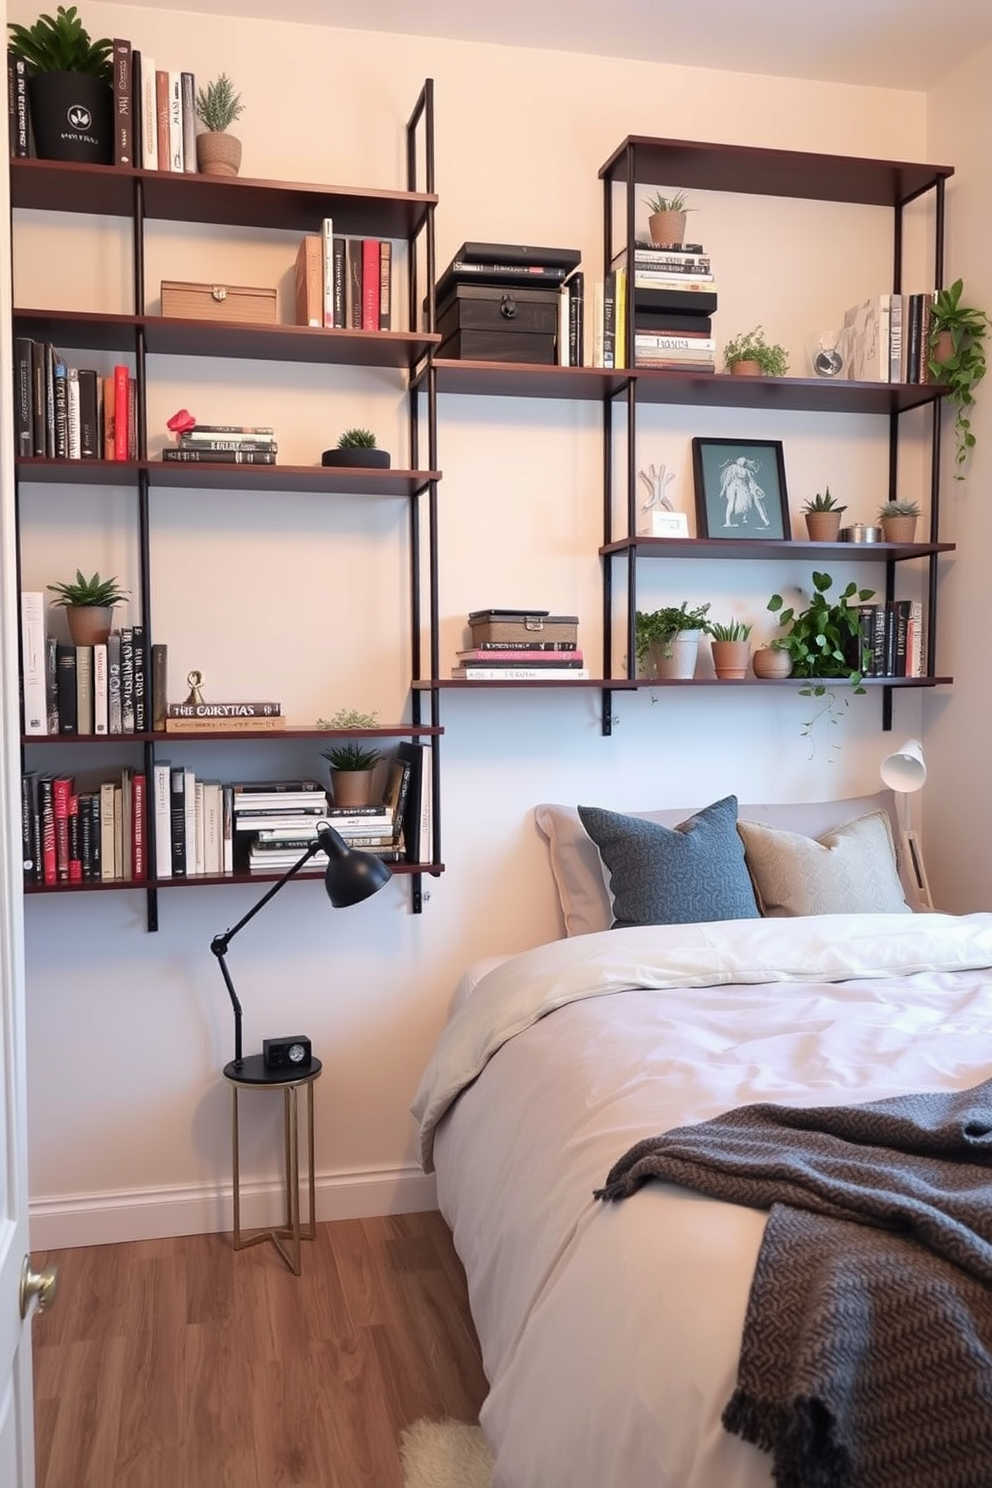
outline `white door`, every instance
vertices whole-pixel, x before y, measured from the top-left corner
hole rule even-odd
[[[14,533],[13,469],[13,405],[8,171],[0,169],[0,1488],[32,1488],[35,1482],[31,1377],[30,1323],[20,1317],[20,1281],[22,1264],[29,1248],[27,1201],[24,1000],[21,881],[20,780],[17,631],[17,588]],[[0,0],[0,18],[6,32],[6,0]]]

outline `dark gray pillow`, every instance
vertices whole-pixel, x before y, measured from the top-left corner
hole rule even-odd
[[[584,829],[596,845],[609,875],[613,901],[613,928],[753,918],[760,917],[737,828],[737,797],[729,796],[710,805],[673,829],[648,821],[597,808],[577,806]]]

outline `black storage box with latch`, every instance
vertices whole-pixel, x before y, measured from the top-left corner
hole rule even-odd
[[[443,340],[436,354],[442,358],[479,360],[551,365],[556,364],[560,290],[554,287],[532,288],[460,283],[454,285],[437,308],[437,329]]]

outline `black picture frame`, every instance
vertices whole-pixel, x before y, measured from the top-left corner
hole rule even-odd
[[[734,540],[783,540],[791,537],[783,448],[783,441],[697,437],[691,441],[698,537]],[[734,479],[732,467],[738,467],[738,478]]]

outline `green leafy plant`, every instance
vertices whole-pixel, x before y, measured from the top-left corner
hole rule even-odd
[[[706,627],[712,639],[721,642],[739,642],[749,639],[752,627],[750,623],[732,619],[728,623],[711,622]]]
[[[129,598],[129,592],[119,588],[116,578],[101,580],[98,571],[88,580],[78,568],[74,582],[52,584],[47,586],[49,590],[58,594],[59,598],[52,601],[53,605],[76,608],[83,607],[111,607]]]
[[[318,718],[316,725],[318,728],[331,729],[363,729],[376,727],[378,719],[378,712],[363,712],[353,709],[340,709],[329,719]]]
[[[752,361],[757,363],[763,375],[774,377],[784,377],[788,371],[788,355],[784,347],[778,344],[770,345],[766,340],[762,326],[759,325],[730,339],[724,349],[724,365],[729,372],[739,362]]]
[[[878,510],[878,520],[897,517],[919,517],[921,510],[919,503],[913,500],[895,499],[883,503]]]
[[[216,133],[225,132],[244,112],[240,94],[235,92],[233,85],[226,73],[221,73],[219,77],[197,90],[195,105],[196,114],[208,131]]]
[[[349,448],[372,449],[377,447],[375,435],[369,430],[357,427],[349,429],[342,433],[337,442],[337,447],[344,449]]]
[[[859,605],[873,599],[874,590],[858,587],[852,580],[833,602],[826,597],[834,582],[829,574],[814,571],[812,577],[814,592],[809,604],[801,611],[785,605],[781,595],[773,594],[767,606],[788,633],[770,642],[773,648],[787,650],[792,658],[794,676],[808,679],[800,691],[801,696],[819,699],[821,704],[803,724],[801,734],[810,740],[811,758],[815,751],[817,726],[821,724],[836,726],[849,702],[847,695],[841,701],[823,679],[845,679],[853,694],[864,694],[863,673],[869,659],[868,649],[862,637]]]
[[[963,466],[976,442],[968,415],[975,402],[974,389],[986,373],[986,355],[984,343],[991,322],[985,311],[962,305],[963,280],[959,278],[950,287],[937,291],[930,309],[930,330],[928,356],[928,369],[932,378],[948,388],[947,398],[955,410],[956,465]],[[950,340],[950,352],[940,358],[937,354],[937,340],[946,331]],[[964,479],[960,468],[955,474],[956,479]]]
[[[708,612],[710,608],[709,603],[690,609],[684,600],[679,607],[664,607],[652,612],[635,612],[635,646],[637,659],[643,662],[651,645],[657,642],[663,644],[665,656],[671,656],[670,642],[674,636],[684,631],[698,630],[709,632]]]
[[[696,210],[687,205],[687,195],[685,190],[679,189],[669,196],[657,192],[652,196],[645,198],[645,203],[652,214],[662,212],[686,212]]]
[[[335,745],[322,752],[323,757],[329,761],[332,769],[351,772],[371,770],[382,757],[381,750],[350,742]]]
[[[805,502],[802,511],[811,513],[831,511],[842,512],[846,510],[846,506],[839,505],[831,495],[827,485],[823,494],[819,493]]]
[[[93,42],[79,19],[76,8],[59,6],[54,17],[43,13],[29,29],[14,23],[8,24],[10,52],[24,60],[33,73],[50,72],[73,72],[95,77],[109,85],[113,83],[112,40],[106,37]]]

